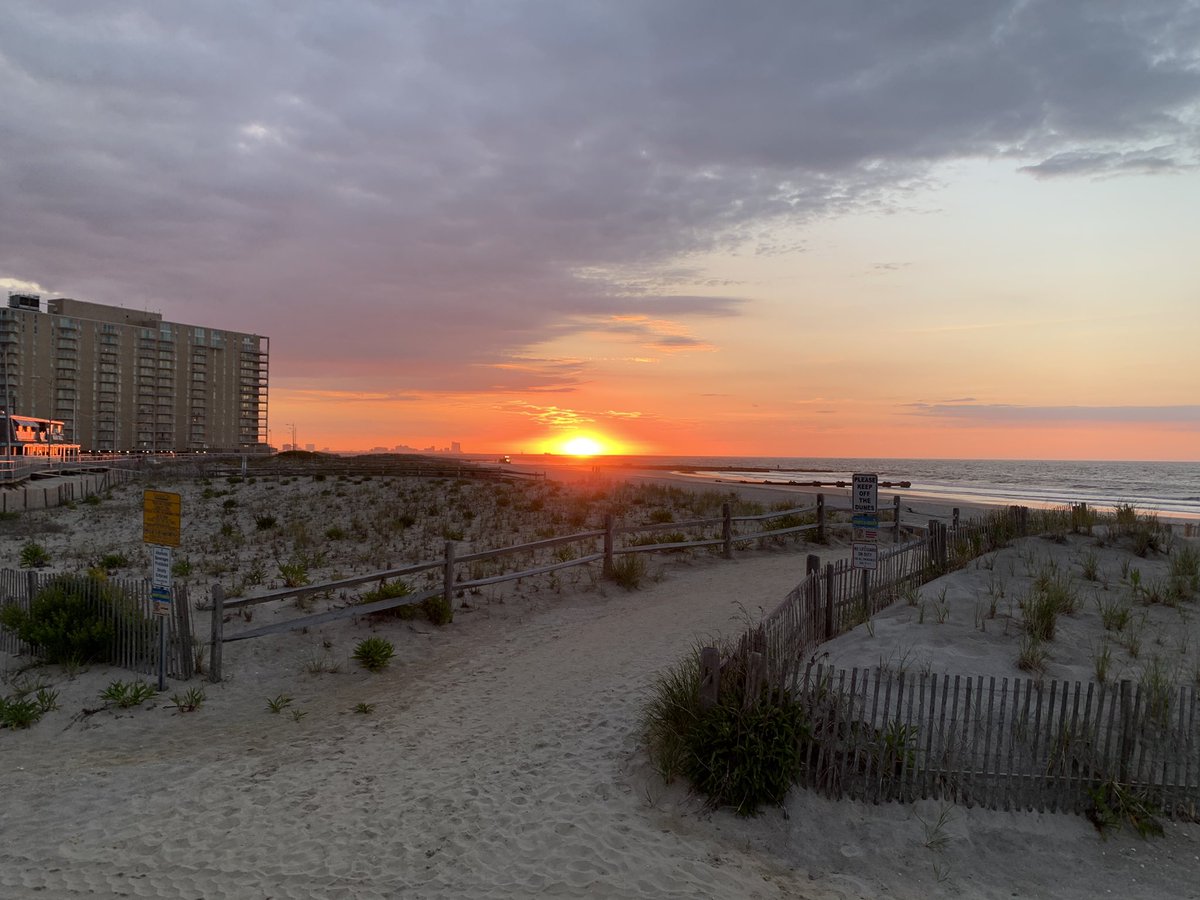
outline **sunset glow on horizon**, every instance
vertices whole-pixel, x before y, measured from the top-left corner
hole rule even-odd
[[[1002,2],[971,10],[948,0],[866,12],[853,5],[697,6],[684,2],[584,5],[535,2],[472,6],[451,17],[437,4],[299,3],[280,8],[197,8],[133,3],[128,15],[15,3],[0,37],[0,90],[8,124],[0,138],[0,287],[158,311],[170,320],[270,336],[270,442],[343,451],[399,447],[504,454],[1200,460],[1200,270],[1194,262],[1200,231],[1200,24],[1181,5],[1153,0],[1134,8]]]

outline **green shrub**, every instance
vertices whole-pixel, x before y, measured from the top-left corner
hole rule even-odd
[[[102,579],[92,576],[57,575],[36,593],[27,611],[13,604],[0,608],[0,624],[34,647],[50,663],[109,661],[111,646],[119,623],[123,632],[142,635],[147,633],[144,614],[118,589]]]
[[[700,648],[695,648],[683,661],[663,674],[656,681],[642,719],[650,759],[666,781],[685,775],[711,806],[732,806],[739,815],[753,815],[762,804],[780,803],[801,772],[812,738],[812,729],[803,707],[791,695],[777,691],[764,691],[749,704],[745,695],[746,673],[738,658],[728,660],[722,674],[720,695],[715,705],[706,710],[700,708]],[[729,646],[719,649],[727,657]]]
[[[338,526],[332,526],[325,531],[325,537],[330,540],[339,541],[346,539],[347,535],[345,530]]]
[[[740,816],[753,815],[762,804],[781,804],[787,792],[800,775],[811,733],[802,707],[786,694],[779,692],[761,699],[746,708],[734,698],[718,704],[700,714],[690,739],[694,750],[688,755],[685,774],[712,806],[732,806]]]
[[[274,528],[277,523],[277,519],[272,514],[255,515],[255,522],[257,530],[268,530]]]
[[[22,546],[19,558],[21,567],[28,568],[39,568],[50,564],[50,557],[45,548],[34,540],[30,539]]]
[[[394,647],[391,642],[379,637],[370,637],[364,639],[357,644],[353,653],[354,659],[367,670],[371,672],[378,672],[387,667],[394,655]]]
[[[189,559],[185,557],[173,561],[171,569],[173,577],[185,578],[191,575],[193,570],[193,565]]]

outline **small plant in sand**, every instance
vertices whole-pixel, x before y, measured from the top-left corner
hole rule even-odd
[[[1031,633],[1021,635],[1019,646],[1017,665],[1021,670],[1030,672],[1039,677],[1044,672],[1048,654],[1044,648],[1041,640]]]
[[[394,655],[394,645],[389,641],[383,638],[375,636],[364,639],[357,644],[353,653],[354,659],[364,668],[371,672],[380,672],[389,665]]]
[[[1103,628],[1107,631],[1118,632],[1123,631],[1129,623],[1131,614],[1130,607],[1121,601],[1115,599],[1107,603],[1104,602],[1097,597],[1097,603]]]
[[[267,700],[267,707],[270,712],[274,714],[278,714],[291,705],[294,699],[289,696],[282,694]]]
[[[130,563],[129,559],[123,553],[117,552],[112,552],[102,556],[97,566],[104,571],[109,572],[128,567]]]
[[[195,688],[191,688],[182,694],[176,694],[172,696],[171,701],[179,712],[193,712],[199,709],[205,701],[206,697],[203,689]]]
[[[308,564],[304,559],[295,558],[287,562],[280,561],[276,564],[281,578],[286,587],[300,587],[309,584]]]
[[[1159,818],[1162,812],[1147,794],[1110,778],[1088,791],[1091,804],[1086,814],[1103,837],[1107,837],[1111,831],[1127,824],[1141,837],[1162,836],[1164,831]]]
[[[275,516],[267,514],[255,515],[255,524],[258,531],[274,529],[277,524],[277,520]]]
[[[44,712],[35,700],[25,697],[0,697],[0,727],[17,730],[29,728],[39,720]]]
[[[375,704],[363,702],[359,702],[355,706],[353,711],[357,714],[368,715],[372,714],[375,708]]]
[[[644,557],[640,554],[626,553],[614,560],[612,567],[612,579],[621,587],[628,591],[639,588],[647,573],[647,565]]]
[[[122,708],[129,708],[140,705],[155,696],[157,692],[150,684],[140,681],[132,682],[112,681],[99,696],[106,704]]]
[[[24,568],[41,568],[50,564],[50,555],[44,547],[30,538],[21,548],[19,558],[20,566]]]

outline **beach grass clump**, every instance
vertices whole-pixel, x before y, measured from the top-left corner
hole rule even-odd
[[[453,621],[453,609],[442,594],[426,598],[418,603],[410,603],[373,613],[372,617],[398,619],[406,621],[414,620],[422,616],[434,625],[443,626]],[[411,596],[413,592],[407,583],[398,579],[394,581],[381,583],[379,587],[360,596],[358,603],[365,604],[387,599],[400,598]]]
[[[1030,672],[1039,677],[1044,672],[1048,658],[1048,653],[1044,647],[1042,640],[1032,633],[1026,633],[1021,636],[1017,661],[1017,665],[1020,670]]]
[[[705,798],[710,807],[730,806],[741,816],[753,815],[764,804],[780,804],[799,776],[812,733],[804,709],[790,693],[762,690],[757,697],[746,698],[745,666],[739,655],[728,659],[728,645],[717,650],[728,662],[723,668],[717,702],[705,709],[700,703],[701,648],[696,647],[676,665],[657,678],[642,717],[650,759],[666,782],[685,776]]]
[[[27,697],[0,697],[0,728],[7,728],[15,730],[27,729],[41,719],[43,712],[36,701]]]
[[[1169,576],[1172,593],[1180,600],[1190,599],[1200,592],[1200,549],[1193,545],[1178,545],[1173,549],[1170,559]]]
[[[41,568],[49,565],[51,558],[46,548],[31,538],[21,548],[19,556],[19,563],[22,568]]]
[[[812,732],[804,709],[787,691],[771,691],[747,706],[736,697],[727,697],[701,713],[690,737],[692,752],[685,757],[685,774],[712,807],[729,806],[740,816],[753,815],[764,804],[781,805],[787,793],[801,775]]]
[[[203,689],[199,688],[191,688],[181,694],[176,694],[172,696],[171,701],[177,711],[187,713],[194,712],[201,708],[206,699],[206,695]]]
[[[381,671],[389,665],[395,653],[394,645],[386,639],[377,636],[373,636],[361,640],[356,646],[353,652],[353,658],[364,668],[373,673]]]
[[[118,680],[110,683],[100,695],[105,704],[124,709],[138,706],[154,697],[157,692],[154,687],[144,681],[124,682]]]
[[[1115,599],[1110,602],[1106,603],[1097,597],[1097,603],[1103,628],[1107,631],[1114,632],[1122,632],[1129,623],[1132,615],[1131,608],[1120,600]]]
[[[615,559],[612,566],[612,579],[621,587],[628,591],[634,590],[640,587],[647,574],[647,564],[645,558],[639,554],[627,553]]]
[[[1161,836],[1165,833],[1160,820],[1161,810],[1147,792],[1136,789],[1113,778],[1109,778],[1093,788],[1089,789],[1090,804],[1085,814],[1105,839],[1112,830],[1128,824],[1143,840],[1150,836]]]

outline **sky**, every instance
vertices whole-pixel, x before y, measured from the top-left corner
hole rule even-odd
[[[271,442],[348,449],[461,445],[469,453],[559,452],[584,437],[602,452],[711,455],[1200,460],[1200,5],[1189,1],[720,2],[695,0],[141,2],[5,0],[0,38],[0,287],[158,311],[170,320],[269,336]]]

